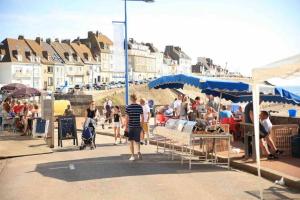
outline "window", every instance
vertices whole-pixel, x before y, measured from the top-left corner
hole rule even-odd
[[[53,78],[52,77],[48,77],[48,86],[53,86]]]
[[[48,74],[49,73],[53,73],[53,67],[52,66],[48,66],[47,69]]]
[[[22,60],[22,55],[17,54],[19,55],[17,55],[17,59],[20,63]]]
[[[36,62],[40,63],[40,57],[38,55],[36,58]]]
[[[104,43],[102,42],[100,42],[100,48],[103,49],[104,49]]]

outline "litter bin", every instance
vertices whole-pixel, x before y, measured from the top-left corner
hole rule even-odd
[[[289,116],[290,117],[296,117],[297,112],[296,109],[290,109],[288,110]]]
[[[291,144],[292,150],[292,157],[300,158],[300,135],[296,135],[292,137],[292,146]]]

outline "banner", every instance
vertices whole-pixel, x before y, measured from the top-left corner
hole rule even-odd
[[[113,57],[113,72],[124,72],[125,70],[125,53],[124,49],[125,33],[125,28],[124,23],[113,23],[114,44]]]

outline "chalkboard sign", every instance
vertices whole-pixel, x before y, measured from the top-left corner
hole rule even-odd
[[[63,140],[73,139],[73,143],[75,146],[75,141],[77,146],[78,144],[77,133],[76,120],[74,116],[62,116],[58,118],[58,145],[62,147],[62,140]]]
[[[38,137],[45,136],[47,134],[49,125],[49,120],[47,120],[40,118],[35,118],[37,119],[33,119],[32,130],[32,136],[34,137]]]

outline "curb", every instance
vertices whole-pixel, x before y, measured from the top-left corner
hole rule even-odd
[[[32,156],[39,155],[50,154],[54,152],[52,151],[50,152],[39,153],[27,154],[22,155],[10,156],[2,156],[1,155],[0,160],[3,160],[13,158],[21,157]]]
[[[271,169],[261,167],[261,176],[264,178],[273,182],[282,178],[283,176],[285,183],[286,186],[300,191],[300,179],[295,177],[290,176]],[[238,160],[231,160],[229,165],[233,168],[238,169],[242,171],[250,173],[257,176],[257,168],[254,166],[247,164],[245,164]],[[104,132],[100,131],[99,130],[96,134],[108,136],[115,136],[111,133]],[[156,141],[152,140],[149,143],[153,145],[157,145]],[[219,160],[224,160],[225,158],[221,156],[217,156]],[[202,152],[195,150],[195,153],[200,155]],[[158,142],[159,146],[163,146],[163,142]],[[175,145],[175,149],[176,147],[180,147]]]

